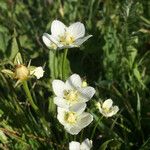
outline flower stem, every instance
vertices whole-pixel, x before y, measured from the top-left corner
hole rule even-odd
[[[62,80],[66,79],[65,78],[65,69],[66,61],[68,50],[69,49],[65,49],[64,51],[62,65]]]
[[[102,120],[103,116],[100,118],[99,118],[92,132],[90,140],[91,139],[94,137],[94,134],[98,125],[101,120]]]
[[[30,104],[36,113],[40,118],[40,120],[43,126],[46,131],[50,128],[49,127],[46,120],[45,119],[42,114],[41,114],[39,109],[34,102],[32,97],[28,86],[27,81],[23,81],[22,84],[23,84],[23,88],[28,98],[28,100]]]

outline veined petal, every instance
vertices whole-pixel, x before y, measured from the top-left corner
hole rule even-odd
[[[56,96],[61,97],[63,97],[65,88],[65,83],[63,81],[59,80],[53,80],[52,85],[53,90]]]
[[[55,37],[59,37],[65,34],[66,28],[66,27],[62,22],[58,20],[54,20],[52,23],[51,28],[51,34]]]
[[[113,101],[111,99],[107,99],[107,101],[106,99],[102,105],[102,108],[108,108],[108,109],[112,107]]]
[[[48,48],[52,48],[53,42],[50,40],[49,35],[50,34],[44,33],[42,37],[44,43]]]
[[[119,110],[119,107],[118,106],[114,106],[112,109],[112,111],[114,112],[114,116]]]
[[[79,127],[84,128],[90,124],[93,120],[93,117],[90,113],[84,112],[80,115],[80,121],[79,119],[78,126],[81,126]]]
[[[86,139],[81,143],[81,150],[90,150],[92,147],[92,140]]]
[[[69,108],[70,111],[74,111],[75,112],[79,115],[86,109],[86,103],[78,103],[74,105]]]
[[[82,81],[79,75],[78,74],[74,74],[72,75],[68,78],[68,79],[65,84],[66,84],[66,88],[70,89],[74,89],[79,88],[81,87]]]
[[[73,141],[69,143],[69,150],[80,150],[80,143],[75,141]]]
[[[67,28],[67,34],[68,32],[71,36],[75,38],[75,40],[79,38],[82,38],[85,34],[85,28],[83,24],[79,22],[75,22],[77,23],[74,23]]]
[[[63,125],[66,125],[66,122],[64,121],[64,117],[66,110],[62,108],[58,107],[57,108],[57,117],[58,121]]]
[[[36,76],[37,79],[41,79],[39,78],[43,77],[44,73],[44,71],[42,67],[40,66],[41,67],[36,67],[31,73],[35,76]]]
[[[80,99],[84,100],[82,101],[85,102],[91,99],[95,93],[95,89],[92,87],[89,86],[84,88],[79,89],[80,97]]]
[[[42,39],[43,37],[43,41],[47,47],[54,49],[57,49],[57,47],[61,48],[64,46],[59,42],[59,38],[55,37],[54,36],[47,33],[44,33]],[[50,47],[49,45],[50,43]]]
[[[69,128],[67,127],[64,128],[68,131],[67,132],[73,135],[77,135],[82,129],[78,126],[74,126],[70,127]]]
[[[79,46],[91,37],[92,37],[92,35],[88,35],[88,36],[78,39],[74,42],[74,46],[75,44],[77,48]]]
[[[54,103],[59,107],[67,109],[69,108],[69,106],[66,101],[66,100],[60,97],[55,97],[54,99]]]

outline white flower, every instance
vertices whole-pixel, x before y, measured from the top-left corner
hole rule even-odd
[[[37,79],[41,79],[39,78],[43,77],[44,73],[44,71],[42,67],[40,66],[41,67],[36,67],[35,69],[30,72],[30,74],[36,76]]]
[[[60,49],[65,48],[69,48],[78,47],[92,36],[92,35],[85,36],[85,28],[83,24],[79,22],[74,23],[72,24],[68,27],[61,22],[62,21],[55,20],[52,22],[51,29],[51,35],[47,33],[44,33],[42,37],[43,41],[47,47],[54,49],[56,49],[58,47]]]
[[[58,111],[57,118],[62,125],[63,125],[67,132],[73,135],[77,135],[81,130],[87,126],[93,121],[93,117],[90,113],[84,112],[85,108],[86,108],[86,104],[84,103],[79,105],[77,106],[79,107],[74,107],[71,112],[70,110],[58,107],[57,110]]]
[[[89,86],[85,87],[82,87],[82,81],[79,75],[75,74],[72,74],[65,83],[63,81],[59,80],[54,80],[52,83],[53,90],[56,96],[54,99],[54,103],[60,107],[64,108],[68,108],[67,109],[71,107],[79,104],[84,103],[88,101],[92,98],[95,93],[95,89],[94,88]]]
[[[88,138],[86,139],[80,144],[79,142],[73,141],[69,143],[69,150],[90,150],[92,147],[92,140],[89,140]]]
[[[98,108],[101,114],[106,117],[111,117],[116,114],[119,110],[118,106],[111,106],[113,105],[113,101],[110,99],[106,99],[108,100],[105,100],[102,104],[98,102],[97,105]]]

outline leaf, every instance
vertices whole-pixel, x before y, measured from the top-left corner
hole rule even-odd
[[[21,54],[18,52],[15,57],[14,61],[14,65],[21,64],[23,64],[23,60]]]
[[[102,150],[106,150],[107,147],[109,143],[113,141],[115,139],[112,139],[105,141],[100,147],[99,149]]]
[[[9,57],[11,60],[14,59],[18,52],[19,52],[19,48],[17,42],[16,37],[13,37],[12,42],[11,48],[11,52]]]
[[[4,135],[3,131],[0,130],[0,141],[3,143],[7,143],[7,138],[5,134]]]

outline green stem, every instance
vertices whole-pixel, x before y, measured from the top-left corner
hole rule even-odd
[[[99,118],[92,132],[90,140],[91,139],[95,136],[94,135],[95,131],[100,121],[102,120],[103,116],[100,118]]]
[[[68,50],[69,49],[65,49],[64,51],[62,65],[62,78],[64,81],[65,77],[65,69],[66,61]]]
[[[30,91],[28,87],[28,85],[26,81],[23,82],[23,87],[26,94],[28,98],[29,102],[35,111],[36,112],[38,112],[38,108],[35,104],[31,95]]]
[[[40,118],[40,120],[43,126],[46,131],[50,128],[49,127],[46,120],[45,119],[42,114],[41,114],[39,109],[34,102],[32,97],[28,86],[27,81],[23,81],[25,82],[22,82],[23,86],[23,88],[28,98],[28,100],[32,107],[35,111],[36,113]]]

